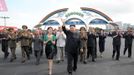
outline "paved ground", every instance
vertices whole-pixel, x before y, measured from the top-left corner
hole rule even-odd
[[[132,57],[131,59],[126,57],[128,56],[127,55],[125,56],[124,57],[122,51],[123,53],[124,43],[124,39],[122,39],[121,54],[121,56],[120,61],[118,61],[112,60],[111,55],[112,57],[112,42],[111,38],[107,38],[106,41],[106,49],[104,53],[103,58],[98,57],[96,62],[94,63],[89,60],[87,65],[86,63],[86,65],[79,62],[78,65],[78,70],[74,73],[72,74],[75,75],[133,75],[134,73],[134,58]],[[27,63],[22,64],[21,61],[21,52],[19,46],[17,49],[17,60],[11,63],[9,61],[9,57],[7,60],[3,60],[3,54],[0,50],[0,75],[47,75],[48,71],[47,65],[47,61],[45,57],[44,55],[41,60],[41,64],[37,66],[34,63],[35,59],[33,55],[32,56],[31,60],[26,62]],[[59,64],[55,63],[54,64],[53,71],[53,75],[67,75],[66,68],[66,61],[63,61],[65,62]],[[133,51],[134,49],[134,43],[133,45]],[[133,53],[134,55],[134,50]],[[99,53],[98,54],[99,56]]]

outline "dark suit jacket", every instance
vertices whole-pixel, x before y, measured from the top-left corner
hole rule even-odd
[[[126,31],[126,34],[125,32],[123,36],[125,39],[125,46],[132,45],[133,40],[134,36],[132,34],[128,34]]]
[[[68,30],[66,30],[65,26],[62,26],[62,28],[67,37],[66,39],[66,43],[65,50],[67,52],[73,53],[77,53],[78,51],[78,47],[80,46],[80,42],[79,35],[77,32],[72,32]]]
[[[96,43],[96,36],[93,34],[89,34],[88,32],[88,38],[87,43],[87,47],[95,47]]]
[[[105,41],[106,35],[101,35],[99,32],[99,44],[101,44],[105,43]]]
[[[119,34],[117,37],[113,37],[113,45],[121,45],[121,36]],[[118,33],[114,32],[113,31],[112,36],[116,36],[117,34]]]
[[[8,42],[9,38],[8,40],[8,34],[7,33],[3,33],[1,34],[2,38],[1,36],[2,40],[1,42],[2,46],[2,50],[4,53],[6,49],[7,51],[8,47]],[[4,38],[6,39],[3,39]]]

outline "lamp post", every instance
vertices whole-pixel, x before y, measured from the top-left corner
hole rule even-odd
[[[6,20],[10,18],[11,17],[4,16],[0,17],[0,18],[4,19],[4,26],[6,26]]]

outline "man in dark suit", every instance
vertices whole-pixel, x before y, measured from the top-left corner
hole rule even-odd
[[[99,37],[99,45],[100,57],[102,57],[102,53],[104,52],[105,48],[105,43],[106,33],[105,35],[104,30],[100,30]]]
[[[87,58],[88,60],[90,54],[92,58],[92,62],[95,62],[96,54],[96,49],[95,51],[96,43],[96,33],[94,29],[95,28],[91,28],[90,26],[88,34],[87,47],[88,51],[87,52]]]
[[[7,59],[8,55],[9,57],[8,46],[8,41],[9,37],[8,39],[8,33],[7,29],[4,29],[4,30],[1,35],[1,40],[2,52],[4,52],[4,59]]]
[[[124,54],[123,52],[124,56],[128,48],[128,57],[131,58],[132,50],[132,44],[134,36],[132,32],[132,29],[130,27],[127,32],[124,32],[126,33],[122,36],[125,38],[125,43]]]
[[[120,54],[121,39],[122,35],[120,31],[119,32],[119,28],[117,31],[117,29],[112,33],[113,39],[113,54],[112,56],[113,60],[116,52],[116,60],[119,60]]]
[[[70,30],[67,30],[65,26],[63,24],[62,28],[67,37],[66,39],[66,43],[65,50],[67,54],[67,59],[68,63],[67,61],[68,66],[67,64],[67,70],[69,74],[70,75],[72,75],[72,71],[76,71],[77,67],[78,53],[79,50],[78,49],[80,43],[79,40],[79,36],[76,30],[75,29],[75,25],[70,25]]]

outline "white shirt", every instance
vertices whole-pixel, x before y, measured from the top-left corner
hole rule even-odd
[[[57,41],[56,45],[58,46],[56,47],[65,47],[66,36],[62,30],[62,32],[58,31],[56,34]]]

